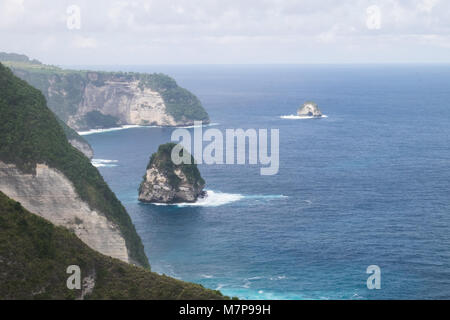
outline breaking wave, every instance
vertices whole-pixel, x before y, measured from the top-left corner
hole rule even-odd
[[[123,125],[125,126],[111,128],[103,129],[92,129],[87,131],[83,131],[77,132],[81,136],[94,134],[101,133],[111,132],[115,131],[124,130],[132,128],[147,127],[152,127],[150,126],[131,125]]]
[[[117,166],[118,160],[97,159],[92,159],[91,162],[93,166],[98,167],[115,167]]]
[[[87,131],[83,131],[77,132],[79,135],[84,136],[94,134],[104,133],[123,130],[135,128],[168,128],[167,126],[147,125],[149,126],[139,125],[125,125],[123,126],[110,128],[102,129],[92,129]],[[201,126],[197,126],[193,125],[191,126],[169,127],[174,129],[181,128],[189,129],[190,128],[196,128]],[[215,126],[219,125],[219,123],[212,123],[208,124],[202,125],[202,127],[206,127]]]
[[[154,205],[165,206],[188,207],[216,207],[229,204],[235,202],[248,199],[249,200],[264,200],[283,199],[288,198],[288,196],[280,195],[248,195],[225,193],[217,191],[206,190],[207,196],[198,200],[197,202],[193,203],[181,203],[173,204],[157,203],[153,203]]]
[[[322,117],[307,116],[289,115],[285,115],[287,116],[282,116],[280,117],[281,119],[296,120],[316,119],[328,118],[328,116],[324,115],[320,116]]]
[[[238,201],[243,199],[245,197],[240,194],[232,194],[228,193],[216,192],[211,190],[207,190],[207,196],[198,200],[197,202],[193,203],[182,203],[172,204],[158,203],[154,203],[154,205],[164,205],[182,207],[194,206],[211,207],[215,207],[224,205]]]
[[[220,124],[218,123],[209,123],[211,124],[206,124],[201,126],[197,125],[184,126],[176,127],[173,128],[182,128],[187,129],[192,128],[207,127],[216,126]]]

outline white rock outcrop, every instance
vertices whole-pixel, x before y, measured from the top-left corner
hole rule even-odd
[[[46,219],[56,225],[65,227],[71,230],[84,242],[90,247],[105,255],[119,259],[128,263],[130,260],[125,240],[117,226],[106,218],[102,213],[91,209],[88,204],[79,197],[72,183],[60,172],[43,164],[37,164],[35,174],[28,174],[21,172],[14,164],[6,164],[0,161],[0,190],[9,197],[19,202],[28,210]]]
[[[82,143],[84,142],[74,139],[70,139],[69,142],[70,144],[84,154],[87,158],[92,159],[94,155],[94,151],[93,150],[87,143]]]
[[[301,117],[322,117],[323,115],[319,108],[317,104],[313,102],[307,102],[298,110],[297,115]]]
[[[166,173],[159,170],[158,168],[152,167],[147,170],[144,181],[141,185],[139,195],[139,201],[151,203],[181,203],[185,202],[190,203],[195,202],[199,198],[206,197],[206,192],[203,191],[205,184],[194,184],[189,182],[185,174],[179,169],[174,170],[174,174],[180,179],[179,185],[175,187],[170,183]]]
[[[97,111],[105,115],[109,115],[118,119],[120,125],[146,125],[175,126],[180,125],[185,123],[179,123],[168,113],[163,99],[159,93],[148,88],[139,88],[139,81],[127,82],[129,81],[106,81],[104,85],[98,86],[90,83],[85,87],[82,101],[75,115],[69,117],[68,121],[68,125],[77,130],[85,129],[79,126],[83,118],[88,112]]]

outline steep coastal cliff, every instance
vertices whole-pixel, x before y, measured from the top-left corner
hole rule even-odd
[[[58,121],[61,126],[62,127],[68,141],[71,145],[84,154],[87,158],[92,159],[94,155],[94,151],[89,143],[81,136],[74,130],[67,125],[60,119],[58,117]]]
[[[123,125],[144,125],[177,126],[191,125],[196,121],[209,122],[209,117],[197,97],[185,89],[179,87],[173,79],[163,74],[152,74],[64,70],[57,67],[42,64],[37,61],[26,58],[14,59],[10,56],[0,54],[0,59],[18,76],[40,90],[46,98],[50,109],[70,127],[78,131],[83,130],[113,127]]]
[[[65,124],[66,123],[58,118],[59,122],[63,129],[70,144],[83,153],[87,158],[92,159],[94,154],[93,150],[89,143],[74,130]],[[17,64],[25,66],[39,66],[43,67],[42,63],[36,60],[30,60],[27,56],[18,54],[10,53],[4,53],[0,52],[0,62],[8,63],[13,65]]]
[[[176,144],[172,143],[168,143],[163,145],[159,146],[158,151],[152,155],[142,182],[139,189],[139,200],[143,202],[154,203],[173,203],[194,202],[200,197],[207,196],[203,189],[206,183],[201,176],[192,156],[188,155],[191,159],[191,164],[185,164],[175,165],[171,159],[171,153]],[[182,152],[188,152],[183,149]]]
[[[200,285],[188,283],[151,272],[141,241],[126,211],[107,185],[97,170],[83,154],[69,144],[60,121],[46,106],[45,98],[39,91],[17,77],[0,63],[0,282],[0,300],[11,299],[226,299],[219,291],[206,289]],[[66,285],[69,275],[66,271],[72,265],[79,266],[81,273],[81,289],[69,289]]]
[[[34,174],[23,173],[14,164],[6,164],[0,161],[0,190],[30,210],[58,226],[63,226],[71,230],[90,247],[108,256],[114,257],[126,262],[130,262],[126,242],[117,225],[101,213],[90,208],[88,203],[80,198],[70,180],[58,170],[51,168],[44,164],[37,164]]]
[[[226,299],[220,292],[206,289],[200,285],[188,283],[151,272],[143,268],[133,266],[118,260],[107,257],[91,249],[65,228],[57,227],[38,216],[29,212],[19,203],[10,199],[0,191],[0,300],[17,299],[171,299]],[[66,285],[67,278],[71,275],[65,272],[70,265],[80,266],[81,276],[81,289],[69,290]]]
[[[71,229],[82,240],[93,249],[124,261],[150,267],[141,242],[130,219],[124,208],[106,184],[98,171],[83,154],[70,145],[65,134],[56,117],[46,106],[45,98],[39,91],[13,75],[11,71],[0,64],[0,190],[10,197],[21,202],[25,208],[47,219],[57,225]]]

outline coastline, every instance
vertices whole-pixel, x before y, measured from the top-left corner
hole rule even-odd
[[[323,115],[319,117],[315,116],[305,116],[291,115],[287,115],[285,116],[280,116],[281,119],[292,120],[300,120],[317,119],[321,119],[328,118],[328,116],[327,115]]]
[[[130,129],[137,128],[174,128],[174,129],[178,128],[182,128],[187,129],[201,127],[199,126],[194,125],[180,126],[169,126],[149,125],[122,125],[124,126],[110,128],[98,129],[92,129],[85,131],[78,131],[77,133],[81,136],[110,132]],[[216,126],[220,123],[208,123],[201,126],[204,127]]]

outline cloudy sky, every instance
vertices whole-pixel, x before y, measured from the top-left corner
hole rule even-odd
[[[64,65],[85,64],[156,64],[303,63],[344,63],[425,62],[450,63],[450,0],[444,0],[136,0],[132,1],[94,0],[0,0],[0,51],[23,53],[47,63]]]

